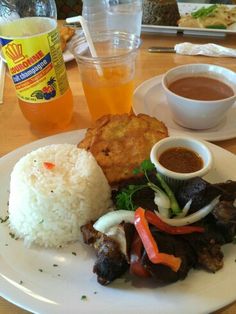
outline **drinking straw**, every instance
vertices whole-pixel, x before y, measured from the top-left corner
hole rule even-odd
[[[81,24],[85,37],[88,44],[89,49],[91,54],[93,58],[98,58],[97,53],[95,48],[89,31],[86,20],[81,16],[74,16],[76,17],[67,18],[66,21],[68,24],[73,23],[77,23],[79,22]],[[98,65],[96,65],[96,68],[99,75],[102,76],[103,74],[103,72],[100,66]]]

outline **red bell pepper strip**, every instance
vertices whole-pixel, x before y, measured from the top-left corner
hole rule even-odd
[[[43,166],[47,169],[50,170],[54,168],[55,166],[55,164],[50,162],[43,162]]]
[[[171,234],[188,234],[196,232],[198,233],[202,233],[206,230],[202,227],[196,226],[180,226],[182,227],[171,226],[162,221],[155,213],[148,210],[146,211],[145,212],[145,216],[148,222],[156,227],[161,231]]]
[[[179,270],[181,263],[181,258],[168,254],[159,252],[157,244],[150,231],[148,223],[145,216],[145,210],[140,207],[135,211],[134,224],[139,235],[141,239],[148,256],[151,262],[155,264],[163,264],[169,267],[174,271],[176,272]]]
[[[139,236],[136,230],[132,241],[130,255],[130,273],[135,275],[139,277],[148,277],[150,276],[149,272],[145,269],[141,262],[141,259],[143,247],[142,241]]]

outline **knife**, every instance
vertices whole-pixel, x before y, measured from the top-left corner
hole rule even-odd
[[[169,52],[173,53],[175,52],[175,48],[173,47],[149,47],[148,50],[148,52],[152,53],[165,52]]]

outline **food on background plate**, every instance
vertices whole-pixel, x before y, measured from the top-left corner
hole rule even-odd
[[[79,149],[75,145],[67,144],[58,144],[56,145],[51,145],[40,148],[22,157],[16,164],[11,174],[10,186],[9,209],[9,225],[12,232],[18,237],[24,239],[25,244],[28,246],[34,243],[46,247],[56,247],[63,246],[72,241],[76,241],[81,237],[80,230],[80,226],[91,220],[97,219],[108,210],[111,205],[111,189],[101,169],[98,165],[92,154],[85,150]]]
[[[71,27],[66,26],[63,26],[59,27],[60,38],[62,51],[64,52],[66,49],[67,42],[70,40],[75,33],[75,29]]]
[[[79,148],[85,149],[91,152],[104,172],[110,185],[113,186],[122,181],[134,177],[133,169],[140,165],[143,160],[149,158],[149,156],[152,146],[161,139],[168,136],[168,131],[166,126],[160,121],[153,117],[143,114],[136,115],[132,114],[125,114],[121,115],[107,115],[97,120],[95,126],[87,130],[85,137],[78,145]]]
[[[173,26],[177,26],[177,23],[180,18],[180,16],[177,1],[175,0],[144,0],[143,3],[143,15],[142,22],[143,24],[156,25]]]
[[[236,7],[231,8],[228,6],[219,4],[215,4],[207,7],[202,7],[196,10],[181,17],[178,22],[178,26],[181,27],[204,28],[215,29],[227,29],[227,27],[236,22]]]

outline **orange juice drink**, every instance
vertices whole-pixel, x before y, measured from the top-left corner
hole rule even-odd
[[[7,61],[10,75],[15,86],[16,92],[21,110],[24,116],[30,123],[33,129],[41,131],[45,131],[65,128],[69,123],[71,119],[73,110],[73,100],[72,95],[67,78],[66,70],[60,46],[60,40],[56,20],[45,17],[27,17],[17,19],[1,25],[0,32],[0,41],[4,55]]]
[[[134,87],[135,59],[140,41],[138,37],[132,34],[116,32],[104,32],[102,33],[96,33],[93,38],[94,45],[98,56],[95,58],[90,55],[85,37],[81,34],[73,39],[71,46],[71,51],[74,55],[78,64],[84,92],[92,119],[95,120],[106,114],[121,114],[131,112]]]
[[[87,69],[82,75],[82,79],[84,92],[93,121],[108,113],[112,114],[116,114],[129,113],[131,109],[132,105],[133,92],[134,88],[134,79],[130,73],[130,69],[126,66],[119,66],[115,67],[102,68],[103,74],[101,77],[97,72],[96,69]]]

